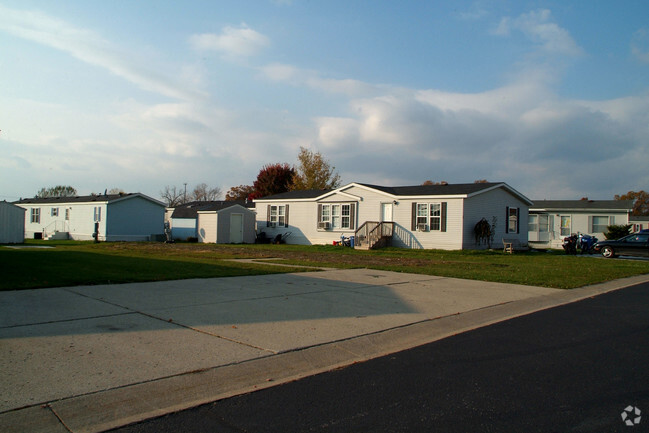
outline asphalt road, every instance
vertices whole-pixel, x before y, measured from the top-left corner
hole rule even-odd
[[[649,432],[649,284],[642,284],[571,304],[543,311],[462,334],[420,347],[261,391],[235,397],[115,430],[120,433],[151,432],[297,432],[306,431],[341,432]],[[639,422],[634,408],[623,421],[622,414],[628,406],[641,410]]]

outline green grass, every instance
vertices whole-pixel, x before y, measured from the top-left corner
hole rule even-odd
[[[251,275],[300,271],[305,269],[274,267],[270,265],[234,263],[224,260],[232,258],[277,258],[284,264],[349,268],[367,268],[469,279],[569,289],[630,276],[649,273],[649,261],[635,260],[608,260],[597,257],[581,257],[567,256],[559,251],[504,254],[500,251],[453,251],[388,248],[372,251],[364,251],[332,246],[260,245],[169,244],[157,243],[103,243],[64,241],[28,241],[29,246],[54,246],[47,249],[34,248],[20,249],[0,248],[0,265],[3,277],[0,281],[0,290],[95,284]]]
[[[195,255],[167,254],[163,251],[146,251],[146,248],[114,248],[116,244],[84,242],[66,242],[46,243],[31,242],[26,245],[35,246],[45,245],[54,247],[45,249],[37,248],[13,249],[0,247],[0,267],[3,275],[0,281],[0,290],[11,290],[37,288],[169,280],[177,279],[224,277],[305,271],[298,268],[281,268],[259,264],[232,263],[222,260],[229,257],[216,254],[204,254],[199,257]]]

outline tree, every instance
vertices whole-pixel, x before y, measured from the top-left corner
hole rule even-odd
[[[253,186],[249,185],[240,185],[229,188],[231,189],[226,193],[225,200],[227,201],[248,200],[252,200],[254,197],[254,193],[255,191]]]
[[[123,189],[115,187],[116,188],[112,188],[106,193],[111,194],[125,194],[125,192]]]
[[[175,186],[172,187],[167,185],[164,190],[159,193],[161,197],[168,207],[175,207],[184,203],[185,202],[184,197],[184,191],[179,188]]]
[[[295,173],[291,186],[291,190],[320,190],[337,188],[341,184],[340,176],[336,173],[334,173],[335,167],[331,166],[328,161],[324,159],[320,152],[315,153],[301,146],[298,156],[298,166],[294,167]]]
[[[630,191],[625,194],[621,195],[615,195],[614,198],[616,200],[634,200],[632,215],[639,216],[649,215],[649,194],[643,190],[638,191]]]
[[[475,180],[474,183],[475,184],[488,183],[487,179],[477,179],[479,180]]]
[[[286,163],[277,163],[275,164],[267,164],[261,169],[253,185],[255,192],[253,193],[254,197],[252,198],[259,198],[290,191],[295,174],[295,170]]]
[[[58,185],[53,187],[47,188],[42,188],[35,196],[39,198],[54,197],[71,197],[77,195],[77,190],[71,186]]]
[[[448,183],[447,181],[435,182],[431,180],[427,180],[423,182],[422,185],[448,185]]]
[[[221,195],[221,189],[217,187],[210,188],[206,183],[200,183],[194,187],[190,198],[194,201],[211,201],[218,200]]]

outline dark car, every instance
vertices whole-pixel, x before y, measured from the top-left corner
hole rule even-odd
[[[619,255],[640,256],[649,256],[649,232],[639,233],[635,233],[616,240],[607,240],[596,243],[593,247],[594,251],[602,254],[604,257],[609,258],[615,257]]]

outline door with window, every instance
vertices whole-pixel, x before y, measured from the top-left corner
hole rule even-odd
[[[570,236],[571,234],[571,216],[569,215],[561,215],[560,218],[560,235],[563,236]]]

